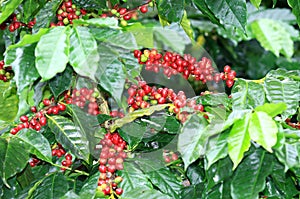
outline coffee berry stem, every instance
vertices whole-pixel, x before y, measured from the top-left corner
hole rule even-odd
[[[66,170],[73,171],[80,174],[87,176],[89,176],[89,174],[85,172],[80,170],[75,170],[77,169],[73,170],[69,167],[67,167],[53,163],[51,163],[51,165],[57,167],[62,168]]]
[[[182,161],[180,158],[174,161],[168,162],[170,163],[165,164],[166,167],[167,165],[167,167],[172,165],[176,165],[183,162]]]

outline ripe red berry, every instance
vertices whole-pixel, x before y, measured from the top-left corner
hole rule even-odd
[[[128,14],[124,16],[123,19],[126,20],[126,21],[131,19],[132,15],[130,14]]]
[[[231,88],[233,86],[234,82],[234,80],[229,79],[225,81],[227,82],[226,83],[227,87]]]
[[[117,195],[121,195],[123,193],[123,189],[121,188],[117,188],[115,191],[115,192]]]
[[[15,30],[14,24],[10,24],[9,26],[9,30],[10,32],[14,32]]]
[[[119,14],[122,15],[126,13],[127,11],[127,9],[126,8],[122,8],[119,10]]]
[[[52,102],[48,99],[44,99],[43,102],[43,103],[45,106],[49,106],[51,103]]]
[[[106,173],[107,169],[108,168],[104,165],[99,165],[99,171],[102,173]]]
[[[14,135],[18,133],[19,130],[16,128],[12,128],[10,132],[10,133]]]
[[[47,118],[43,116],[39,119],[39,122],[41,126],[45,126],[47,123]]]
[[[25,115],[24,115],[20,117],[20,121],[23,122],[27,122],[28,121],[28,117]]]
[[[31,107],[31,112],[36,113],[37,112],[37,108],[34,106]]]
[[[229,73],[231,71],[231,67],[228,65],[227,64],[224,68],[224,72],[227,73]]]
[[[52,107],[52,114],[57,115],[59,112],[59,108],[57,106],[53,106],[55,107]]]
[[[140,10],[142,13],[147,13],[148,11],[148,7],[146,6],[142,6],[141,5]]]
[[[60,112],[61,111],[65,111],[66,110],[66,106],[63,104],[59,103],[57,106]]]

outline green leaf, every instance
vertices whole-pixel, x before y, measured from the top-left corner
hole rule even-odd
[[[264,105],[258,106],[255,108],[255,111],[259,111],[267,113],[270,117],[274,117],[278,115],[279,114],[280,114],[287,109],[287,107],[285,103],[284,103],[281,102],[276,104],[272,103],[265,103]]]
[[[96,190],[96,189],[98,185],[99,175],[100,175],[98,172],[88,178],[86,182],[81,189],[79,194],[80,198],[84,199],[85,198],[93,198],[95,196]]]
[[[47,116],[48,118],[48,125],[54,134],[58,142],[61,143],[64,148],[68,149],[74,154],[78,157],[85,160],[87,162],[88,162],[89,156],[89,143],[85,134],[76,126],[74,124],[72,121],[62,116]]]
[[[267,151],[272,152],[272,147],[276,144],[277,140],[277,134],[278,130],[275,122],[267,113],[258,111],[253,113],[251,118],[250,121],[248,129],[251,139],[259,144],[267,150]]]
[[[99,27],[104,27],[117,28],[118,26],[118,20],[114,18],[109,17],[107,18],[92,18],[87,20],[81,19],[77,19],[72,21],[74,26],[81,25],[91,25]]]
[[[235,83],[233,88],[232,89],[232,108],[233,110],[254,109],[256,106],[263,105],[265,101],[265,93],[262,85],[257,83],[251,82],[249,82],[246,80],[239,78]]]
[[[134,148],[136,146],[141,142],[144,135],[146,131],[146,125],[143,123],[131,122],[126,124],[120,129],[118,131],[124,140],[128,143],[128,147],[130,148]]]
[[[28,199],[31,198],[59,198],[63,196],[67,193],[69,189],[69,185],[67,180],[65,176],[61,173],[53,173],[47,176],[46,176],[41,180],[35,183],[35,185],[29,190]]]
[[[201,0],[193,0],[194,3],[197,7],[205,16],[209,18],[212,23],[216,24],[221,25],[218,18],[217,19],[213,12],[209,9],[207,3],[206,5],[205,1]]]
[[[59,95],[63,93],[63,92],[67,90],[71,87],[72,79],[72,75],[73,71],[72,68],[67,66],[65,71],[61,73],[59,73],[53,78],[49,81],[49,87],[54,95],[55,98],[57,99]]]
[[[33,28],[33,31],[34,33],[39,31],[39,29],[47,27],[49,27],[50,23],[56,16],[56,12],[62,1],[60,0],[53,0],[51,1],[47,1],[40,11],[36,14],[35,19],[36,17],[36,23]]]
[[[299,26],[300,26],[300,2],[297,0],[289,0],[287,1],[289,5],[292,9],[293,14],[297,17],[297,21]]]
[[[93,36],[89,31],[88,27],[83,27],[79,26],[75,28],[74,27],[70,37],[70,50],[69,60],[75,71],[77,73],[80,75],[89,77],[93,80],[95,80],[95,74],[97,70],[98,64],[98,63],[100,59],[99,55],[97,51],[97,45],[96,41]]]
[[[152,199],[173,199],[167,195],[166,195],[162,193],[157,190],[154,189],[150,190],[145,190],[145,189],[141,187],[137,187],[137,188],[128,192],[124,192],[122,195],[122,199],[135,199],[139,198]]]
[[[11,65],[13,68],[15,74],[14,79],[16,82],[18,93],[19,94],[28,86],[34,82],[39,76],[39,74],[35,66],[35,62],[34,61],[35,57],[34,55],[35,45],[30,45],[25,47],[16,49],[16,57],[14,61]]]
[[[200,155],[203,155],[205,149],[205,145],[208,140],[208,135],[206,132],[208,125],[207,121],[201,116],[196,115],[192,115],[190,119],[186,121],[182,128],[182,132],[179,134],[178,141],[178,151],[181,153],[182,157],[185,167],[185,169],[192,163],[200,157]]]
[[[105,66],[101,66],[104,72],[99,78],[98,77],[100,86],[101,86],[112,95],[112,97],[116,100],[119,105],[121,105],[121,101],[122,95],[124,88],[125,82],[125,78],[126,76],[123,71],[123,64],[119,61],[115,60],[110,64]]]
[[[2,0],[0,5],[4,7],[0,7],[1,8],[0,19],[0,24],[2,24],[16,9],[22,2],[24,0],[7,0],[7,2],[6,0],[4,4]]]
[[[203,196],[204,194],[203,190],[204,188],[204,183],[201,183],[197,184],[188,186],[183,189],[181,194],[182,198],[183,199],[198,198]]]
[[[248,114],[244,115],[244,117],[239,120],[235,122],[231,130],[227,139],[228,147],[228,152],[230,157],[234,164],[234,165],[233,169],[235,169],[239,164],[243,158],[245,152],[249,150],[251,144],[250,140],[251,141],[248,129],[251,114],[250,116],[249,112]]]
[[[20,41],[16,44],[12,45],[9,46],[8,49],[9,50],[16,48],[23,47],[27,45],[35,43],[39,41],[42,36],[46,34],[49,30],[50,29],[42,28],[35,34],[28,34],[24,35]]]
[[[255,21],[251,24],[251,28],[253,33],[258,41],[260,42],[261,46],[268,50],[272,52],[278,57],[281,52],[285,57],[289,58],[293,56],[294,50],[294,45],[290,34],[277,22],[273,20],[267,19],[261,19],[256,21]]]
[[[69,27],[53,27],[47,34],[43,35],[37,45],[35,50],[36,60],[36,67],[39,73],[44,81],[53,78],[56,74],[64,71],[66,67],[68,61],[69,51],[69,41],[68,37]]]
[[[185,48],[186,41],[175,31],[167,28],[155,27],[154,30],[154,35],[156,40],[167,46],[167,47],[180,54],[183,54],[183,52]]]
[[[219,160],[226,157],[228,154],[228,146],[227,142],[228,132],[224,132],[210,139],[209,142],[207,151],[206,155],[207,163],[207,169],[211,167],[210,166]]]
[[[257,199],[260,191],[264,190],[266,177],[272,172],[273,164],[272,162],[274,161],[273,156],[269,154],[263,150],[258,149],[245,158],[243,162],[239,166],[235,172],[232,180],[231,189],[231,195],[233,199],[247,198],[248,199]]]
[[[73,3],[80,7],[80,8],[91,9],[97,9],[95,10],[106,8],[106,3],[105,1],[91,0],[87,0],[83,1],[79,0],[73,0]]]
[[[184,12],[184,1],[180,1],[164,0],[158,0],[157,3],[158,14],[161,16],[159,17],[161,17],[169,22],[178,22],[182,19]]]
[[[287,108],[281,115],[283,119],[285,119],[290,116],[295,114],[298,106],[298,102],[300,97],[299,89],[300,85],[300,82],[291,80],[289,78],[283,79],[282,80],[272,77],[267,76],[267,77],[264,83],[266,92],[266,96],[269,102],[272,103],[280,103],[282,102],[286,104]]]
[[[109,36],[104,42],[105,42],[114,47],[119,47],[121,48],[130,50],[134,50],[138,48],[136,42],[134,35],[131,33],[125,32],[121,32],[118,34],[114,34]]]
[[[139,47],[152,48],[153,48],[154,45],[153,40],[153,28],[151,27],[146,27],[144,26],[140,23],[134,23],[125,27],[126,32],[128,32],[132,33],[135,38],[136,42]],[[148,39],[145,39],[146,38]]]
[[[0,175],[3,181],[7,185],[6,179],[10,178],[11,177],[17,173],[23,170],[28,162],[29,158],[29,153],[25,150],[23,149],[26,147],[24,142],[16,137],[12,137],[4,138],[0,137],[0,153],[1,157],[0,162]],[[17,158],[16,159],[16,154],[18,154]]]
[[[11,83],[7,82],[0,81],[0,110],[6,110],[0,112],[0,120],[5,121],[13,121],[15,118],[18,112],[18,101],[19,103],[18,97],[16,93],[16,87],[9,84]]]
[[[148,178],[152,183],[154,185],[159,188],[159,190],[163,193],[168,195],[175,199],[180,198],[179,195],[181,188],[183,188],[183,185],[182,187],[181,183],[171,171],[167,168],[162,168],[158,170],[153,170],[146,173],[146,174],[148,177]]]
[[[42,134],[30,129],[24,129],[20,131],[15,135],[15,136],[19,138],[22,142],[26,143],[26,151],[27,149],[29,153],[36,155],[36,157],[47,162],[52,162],[52,158],[51,149],[50,145],[48,141]]]
[[[184,11],[184,14],[182,19],[180,23],[181,26],[185,32],[189,37],[192,41],[194,38],[194,34],[193,29],[192,29],[190,20],[188,19],[186,11]]]
[[[129,193],[137,189],[141,189],[144,191],[150,190],[152,189],[152,185],[148,180],[146,175],[132,162],[124,162],[124,170],[118,171],[120,172],[120,176],[124,179],[123,180],[120,184],[120,187],[124,190],[124,194],[123,192],[122,197],[126,198],[127,197],[132,197]]]
[[[284,22],[284,24],[294,24],[296,18],[295,17],[292,13],[290,9],[285,8],[281,8],[265,9],[261,7],[259,10],[255,10],[254,12],[250,12],[249,15],[248,20],[248,24],[250,24],[255,21],[257,20],[264,19],[268,19],[276,21]]]
[[[275,154],[279,161],[285,165],[285,173],[288,169],[300,167],[299,166],[300,164],[300,154],[299,150],[300,146],[299,143],[291,143],[293,144],[288,143],[284,143],[279,149],[273,149],[275,150]]]
[[[257,8],[259,8],[260,5],[262,0],[250,0],[253,5]]]
[[[241,29],[245,31],[245,27],[247,22],[247,14],[246,1],[244,0],[205,0],[206,3],[208,7],[215,16],[215,17],[219,19],[221,24],[223,24],[233,26]]]

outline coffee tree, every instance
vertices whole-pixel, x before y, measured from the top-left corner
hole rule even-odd
[[[300,111],[299,104],[300,94],[299,33],[300,17],[299,2],[295,0],[282,1],[240,0],[188,0],[182,1],[152,0],[109,0],[105,1],[51,0],[7,0],[1,1],[0,26],[1,30],[0,95],[0,198],[87,198],[162,199],[273,198],[299,198],[300,184]]]

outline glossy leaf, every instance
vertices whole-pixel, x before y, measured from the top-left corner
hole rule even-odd
[[[35,33],[39,31],[39,29],[47,27],[49,27],[50,23],[56,15],[56,12],[61,2],[61,0],[53,0],[51,1],[47,1],[43,7],[42,8],[36,15],[35,17],[36,19],[36,23],[33,28],[33,32]]]
[[[96,173],[88,178],[88,179],[81,189],[79,194],[80,198],[84,199],[85,198],[93,198],[95,196],[97,185],[98,187],[99,174],[98,172]]]
[[[131,197],[133,196],[129,193],[137,189],[141,189],[144,191],[150,190],[153,188],[152,187],[151,183],[147,180],[147,176],[132,162],[124,162],[124,170],[122,170],[120,171],[120,175],[123,179],[124,180],[120,183],[120,187],[124,190],[122,197],[126,198],[127,197]]]
[[[3,7],[1,7],[0,19],[0,24],[2,24],[13,12],[14,14],[15,9],[21,4],[23,0],[10,0],[6,1],[4,5],[3,4],[3,2],[1,2],[1,6],[3,5]]]
[[[183,17],[180,23],[181,26],[186,33],[189,37],[191,39],[195,38],[194,37],[194,34],[193,29],[192,29],[190,20],[188,19],[186,11],[184,11]]]
[[[221,24],[224,24],[233,26],[241,29],[245,31],[245,27],[247,22],[247,16],[246,1],[244,0],[205,0],[206,3],[208,7],[220,21]]]
[[[166,28],[155,27],[154,29],[154,33],[155,39],[167,46],[169,48],[180,54],[184,52],[186,42],[182,38],[176,31]]]
[[[297,17],[297,21],[299,26],[300,26],[300,2],[297,0],[289,0],[287,1],[289,5],[292,9],[293,14]]]
[[[265,9],[261,7],[260,6],[259,10],[255,10],[254,12],[250,12],[249,15],[248,20],[248,24],[252,23],[253,22],[256,20],[264,19],[268,19],[276,21],[281,21],[286,23],[293,24],[296,18],[295,17],[291,12],[291,10],[286,8],[281,8]]]
[[[169,196],[162,193],[157,190],[154,189],[150,190],[146,190],[142,187],[137,187],[137,188],[128,192],[124,192],[122,195],[122,198],[125,199],[135,199],[139,198],[156,199],[172,199],[172,197],[169,197]]]
[[[232,180],[231,189],[231,195],[233,199],[247,198],[248,199],[257,199],[260,191],[264,190],[266,177],[272,172],[273,164],[273,157],[264,150],[258,149],[252,153],[244,159],[244,161],[240,164],[235,173]]]
[[[35,50],[36,62],[36,67],[39,73],[44,81],[53,78],[56,74],[64,71],[66,67],[68,61],[69,51],[69,44],[68,37],[69,27],[55,27],[50,30],[47,34],[43,35],[37,45]]]
[[[101,27],[106,27],[117,28],[118,26],[118,20],[114,18],[110,18],[111,17],[107,18],[92,18],[87,20],[81,19],[79,19],[73,20],[73,24],[76,25],[91,25]]]
[[[280,53],[281,53],[286,57],[288,58],[292,56],[294,52],[293,45],[294,45],[290,35],[279,23],[273,20],[265,19],[261,19],[252,23],[251,26],[252,31],[258,41],[260,42],[261,46],[268,50],[272,52],[273,52],[278,58]]]
[[[18,97],[16,94],[16,87],[12,86],[9,82],[6,82],[0,81],[0,110],[6,110],[0,112],[0,120],[7,121],[13,121],[15,118],[18,112]]]
[[[14,175],[19,172],[23,170],[28,162],[29,158],[29,153],[23,148],[26,148],[25,143],[21,140],[15,137],[7,138],[2,138],[1,136],[0,141],[0,154],[2,158],[1,157],[0,164],[0,175],[3,181],[3,182],[7,184],[6,180]],[[18,156],[16,159],[16,154],[18,154]],[[22,151],[22,153],[19,152]]]
[[[116,47],[122,48],[123,49],[134,50],[138,48],[136,42],[134,35],[131,33],[125,32],[121,32],[118,34],[114,34],[108,37],[107,38],[104,42],[107,43],[115,48]]]
[[[33,154],[38,158],[44,161],[48,162],[52,162],[51,148],[49,143],[47,139],[40,133],[39,133],[34,130],[28,129],[24,129],[20,131],[15,135],[27,145],[25,150],[28,150],[29,153]]]
[[[34,82],[39,76],[39,74],[35,66],[35,62],[34,61],[35,57],[34,55],[35,45],[30,45],[22,48],[18,48],[14,51],[16,52],[16,57],[14,61],[11,65],[13,68],[15,75],[14,79],[16,82],[17,87],[19,95],[23,90],[25,88]]]
[[[249,82],[243,79],[238,79],[235,83],[234,87],[232,89],[232,108],[233,110],[254,109],[256,106],[263,105],[265,101],[265,95],[264,90],[262,85],[257,83],[251,82]]]
[[[211,167],[210,166],[219,160],[227,156],[228,154],[228,146],[227,142],[228,132],[223,132],[225,133],[221,133],[221,134],[211,138],[209,141],[208,147],[206,155],[207,163],[207,169]]]
[[[257,106],[255,109],[255,111],[259,111],[267,113],[270,117],[274,117],[286,110],[287,107],[285,103],[276,103],[278,104],[270,103],[265,103],[265,104],[261,106]]]
[[[272,147],[276,144],[277,140],[277,134],[278,130],[275,122],[267,113],[258,111],[254,113],[253,113],[251,117],[248,129],[251,139],[266,149],[267,151],[272,152]]]
[[[50,29],[42,28],[35,34],[27,34],[23,36],[21,40],[17,44],[11,45],[8,47],[8,51],[9,50],[16,48],[23,47],[30,44],[37,43],[43,35],[45,35],[49,30]]]
[[[251,144],[250,139],[251,141],[248,129],[249,127],[249,123],[251,115],[249,113],[239,120],[235,122],[231,130],[227,139],[228,145],[228,152],[230,157],[234,164],[233,170],[234,169],[239,165],[239,164],[243,158],[245,152],[249,150]]]
[[[153,183],[152,184],[159,188],[159,190],[163,193],[168,195],[175,199],[180,198],[179,195],[180,191],[182,187],[181,183],[176,177],[169,169],[165,168],[160,168],[162,169],[150,171],[145,174],[147,175],[149,180]]]
[[[69,188],[68,182],[65,176],[61,173],[53,173],[49,175],[44,177],[43,179],[36,182],[34,186],[30,189],[28,196],[28,198],[59,198],[65,195]]]
[[[300,160],[299,143],[291,143],[293,144],[288,143],[284,143],[280,149],[275,150],[275,154],[278,159],[281,163],[285,165],[285,171],[286,171],[291,168],[298,167],[299,167],[300,163]]]
[[[140,23],[133,23],[135,24],[131,24],[126,27],[125,26],[126,31],[132,33],[135,38],[136,42],[139,47],[153,48],[153,29],[152,27],[148,27],[144,26]],[[145,39],[146,38],[148,39]]]
[[[288,79],[286,79],[282,81],[279,79],[272,77],[267,77],[265,81],[265,85],[266,95],[267,98],[270,103],[279,103],[283,102],[287,105],[287,109],[281,114],[284,119],[296,113],[296,110],[298,106],[298,103],[300,96],[299,90],[300,82],[295,81]]]
[[[213,12],[208,8],[208,6],[205,1],[201,0],[193,0],[194,3],[197,7],[204,15],[210,19],[210,21],[214,23],[214,24],[218,24],[219,26],[220,22],[219,19],[215,16]]]
[[[92,0],[87,0],[83,2],[84,1],[77,0],[73,0],[74,4],[75,4],[82,8],[89,9],[101,9],[106,8],[106,2],[102,1]]]
[[[89,156],[89,142],[87,139],[86,135],[81,131],[80,131],[79,127],[75,126],[73,122],[70,120],[62,116],[48,116],[48,124],[50,128],[53,132],[58,142],[61,143],[64,148],[69,149],[72,153],[88,162]]]
[[[95,74],[97,70],[97,66],[100,59],[99,55],[97,51],[97,45],[96,41],[92,35],[87,27],[83,27],[79,26],[75,28],[74,27],[70,37],[70,52],[69,59],[70,63],[77,74],[88,77],[95,81]]]
[[[206,132],[208,125],[207,121],[201,116],[196,115],[192,115],[190,119],[184,124],[182,128],[182,132],[179,134],[178,141],[178,151],[181,153],[182,157],[185,167],[185,169],[192,163],[196,160],[203,154],[205,149],[205,145],[208,140],[208,135]]]
[[[181,20],[184,13],[184,2],[182,1],[161,0],[160,0],[157,2],[158,13],[160,16],[161,17],[169,22],[178,22]]]
[[[49,87],[51,90],[55,98],[58,98],[59,95],[70,88],[72,81],[72,75],[73,71],[71,67],[66,67],[66,70],[61,73],[59,73],[53,78],[49,81]]]

